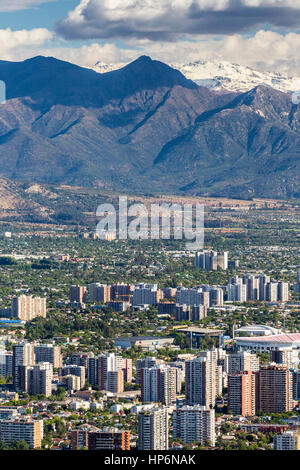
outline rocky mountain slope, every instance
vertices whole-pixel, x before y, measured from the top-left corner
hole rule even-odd
[[[300,197],[299,180],[300,123],[299,107],[293,104],[290,95],[261,85],[246,93],[226,93],[199,86],[184,76],[181,72],[162,63],[144,56],[121,69],[102,74],[51,58],[39,57],[18,63],[0,62],[0,80],[6,81],[8,102],[0,107],[0,174],[7,178],[28,182],[76,184],[114,190],[144,193],[162,193],[205,194],[231,196]]]

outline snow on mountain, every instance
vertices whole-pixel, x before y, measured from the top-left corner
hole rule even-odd
[[[174,63],[169,65],[174,68],[180,70],[187,78],[192,80],[201,86],[218,90],[225,89],[229,91],[240,92],[245,92],[259,85],[269,86],[277,90],[284,92],[290,92],[299,90],[300,86],[300,77],[287,77],[278,72],[260,72],[249,67],[224,61],[216,61],[200,60],[186,64]],[[121,63],[115,64],[106,64],[98,61],[92,69],[99,73],[104,73],[119,69],[125,65]]]
[[[172,66],[180,70],[187,78],[191,79],[200,85],[212,88],[224,88],[231,91],[247,91],[259,85],[264,85],[269,86],[280,91],[287,92],[294,91],[299,89],[299,78],[293,77],[287,77],[278,72],[260,72],[249,67],[222,61],[197,61],[186,64],[173,64]]]
[[[87,68],[91,68],[98,73],[105,73],[120,69],[126,65],[128,64],[124,63],[121,63],[107,64],[101,61],[98,61],[93,67],[89,67]]]

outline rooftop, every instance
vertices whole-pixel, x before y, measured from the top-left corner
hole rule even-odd
[[[267,336],[251,337],[246,337],[241,338],[241,337],[237,338],[239,342],[250,342],[248,341],[255,342],[265,342],[290,343],[299,342],[300,344],[300,333],[296,333],[294,334],[284,334]]]

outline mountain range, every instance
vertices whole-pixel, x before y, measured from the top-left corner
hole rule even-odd
[[[234,197],[300,198],[299,178],[300,124],[300,108],[292,102],[290,94],[261,85],[243,93],[200,86],[176,69],[146,56],[142,57],[118,70],[101,73],[52,58],[38,57],[17,63],[0,61],[0,80],[6,81],[7,101],[0,106],[0,174],[6,178],[20,181],[77,185],[144,194],[161,194],[172,193]]]
[[[297,91],[300,87],[300,77],[286,76],[279,72],[259,71],[247,66],[236,64],[221,60],[197,60],[189,63],[172,63],[170,66],[182,72],[185,77],[192,80],[199,85],[216,90],[225,90],[233,92],[245,92],[250,90],[259,85],[267,86],[286,93]],[[99,61],[91,68],[99,73],[105,73],[119,69],[127,65],[120,63],[109,64]]]

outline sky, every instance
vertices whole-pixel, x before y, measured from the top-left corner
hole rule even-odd
[[[90,67],[98,62],[119,64],[128,62],[146,54],[155,59],[170,63],[187,63],[197,60],[223,60],[248,66],[261,70],[275,71],[292,76],[300,76],[300,0],[43,0],[0,0],[0,60],[19,61],[38,55],[51,56],[83,66]]]

